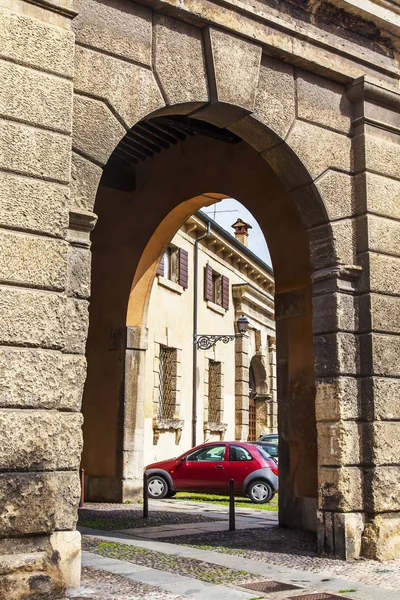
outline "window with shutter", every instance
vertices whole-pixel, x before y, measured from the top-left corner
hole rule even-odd
[[[207,301],[213,301],[213,271],[210,265],[208,263],[205,267],[204,274],[204,299]]]
[[[178,282],[184,289],[188,289],[188,252],[180,247],[178,253],[178,261],[179,265],[178,267],[179,271]]]
[[[226,276],[222,276],[222,307],[226,310],[230,309],[229,308],[229,280]]]

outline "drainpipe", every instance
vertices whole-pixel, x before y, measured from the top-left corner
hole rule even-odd
[[[198,243],[202,240],[208,238],[210,234],[210,222],[207,225],[207,232],[195,240],[194,249],[194,283],[193,288],[194,292],[193,307],[193,359],[192,382],[193,386],[192,391],[192,447],[196,446],[197,413],[197,346],[195,342],[197,337],[198,307]]]

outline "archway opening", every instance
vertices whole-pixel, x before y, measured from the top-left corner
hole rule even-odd
[[[87,350],[88,373],[83,406],[85,419],[83,464],[88,475],[87,498],[95,500],[124,500],[134,496],[140,486],[143,463],[145,404],[144,370],[146,362],[154,358],[148,350],[148,307],[151,287],[163,252],[183,222],[199,209],[225,197],[234,197],[250,210],[262,228],[268,243],[274,268],[280,446],[280,520],[282,524],[315,529],[317,496],[317,460],[311,292],[311,266],[307,234],[301,213],[279,177],[265,159],[241,138],[224,129],[185,116],[157,116],[138,124],[135,139],[131,134],[125,137],[111,156],[98,190],[95,208],[99,220],[92,236],[93,263],[89,337]],[[158,138],[164,142],[159,151],[137,150],[140,139],[145,140],[147,150]]]

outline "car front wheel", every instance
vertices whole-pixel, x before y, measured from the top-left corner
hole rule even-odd
[[[248,494],[252,502],[258,504],[266,503],[272,500],[274,493],[270,485],[265,481],[258,480],[251,483],[248,488]]]
[[[155,499],[161,499],[167,496],[168,490],[168,485],[164,478],[158,475],[151,475],[148,480],[148,494],[150,498]]]

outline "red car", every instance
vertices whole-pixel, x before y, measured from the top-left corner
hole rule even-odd
[[[235,484],[235,495],[249,496],[253,503],[265,503],[271,501],[278,489],[278,466],[265,450],[256,445],[243,442],[209,442],[196,447],[176,458],[155,463],[148,465],[145,470],[148,475],[148,493],[150,498],[158,499],[174,496],[176,492],[181,491],[219,493],[227,494],[229,490],[229,481],[234,478]]]

